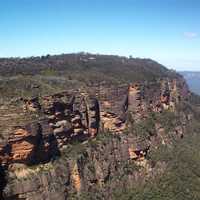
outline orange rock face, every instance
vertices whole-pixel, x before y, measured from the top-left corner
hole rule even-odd
[[[79,91],[71,93],[65,92],[43,97],[39,99],[37,98],[30,99],[25,101],[26,113],[31,113],[38,114],[38,118],[37,122],[40,126],[41,130],[40,130],[31,126],[36,122],[32,122],[28,125],[21,126],[20,122],[18,128],[12,126],[13,133],[11,133],[6,144],[0,144],[0,162],[11,162],[30,163],[36,159],[45,156],[49,158],[56,152],[75,138],[85,139],[89,137],[95,137],[98,133],[100,123],[103,129],[116,134],[123,133],[127,126],[128,119],[128,114],[131,114],[132,119],[136,122],[145,118],[149,110],[152,112],[160,112],[164,109],[168,109],[172,107],[174,112],[179,97],[183,92],[187,94],[187,87],[186,90],[183,84],[182,88],[185,90],[180,93],[180,87],[176,81],[164,80],[153,84],[136,84],[117,86],[107,86],[92,88],[90,92],[88,91],[81,93]],[[134,157],[134,152],[130,150],[130,157]],[[43,117],[40,122],[39,113]]]
[[[29,142],[25,141],[22,140],[22,141],[17,142],[11,145],[11,156],[13,161],[16,162],[20,161],[27,160],[29,156],[33,153],[34,145]]]
[[[36,149],[38,136],[37,132],[35,133],[34,134],[33,130],[28,130],[25,128],[17,128],[12,135],[8,138],[8,142],[9,150],[7,153],[11,162],[22,163],[28,163],[35,159],[34,158],[36,153]]]
[[[138,157],[138,155],[136,154],[134,149],[132,148],[128,148],[128,151],[130,159],[137,159]]]
[[[72,170],[72,181],[77,192],[80,192],[81,188],[81,179],[78,168],[77,164],[76,163]]]
[[[9,138],[10,150],[10,155],[11,159],[15,162],[21,162],[27,160],[28,157],[32,154],[34,147],[34,145],[30,143],[32,142],[27,140],[29,135],[29,133],[25,130],[21,128],[19,130],[18,128],[14,134],[13,134],[11,138]]]

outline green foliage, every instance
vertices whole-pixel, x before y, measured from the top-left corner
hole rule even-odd
[[[145,185],[141,186],[136,183],[134,187],[129,189],[124,192],[124,188],[120,190],[119,188],[115,191],[113,195],[113,199],[132,200],[144,200],[148,199],[157,200],[200,200],[200,194],[199,190],[200,186],[200,153],[199,155],[200,149],[199,142],[200,144],[200,138],[199,134],[194,134],[188,136],[182,140],[175,143],[172,148],[162,146],[158,149],[151,153],[151,159],[155,161],[159,161],[167,163],[167,168],[163,175],[155,178],[154,180],[149,180]]]
[[[127,176],[131,174],[135,173],[135,171],[139,171],[140,167],[132,160],[128,160],[127,162],[122,163],[123,175],[121,176]]]
[[[58,76],[59,75],[58,71],[57,71],[54,69],[48,68],[46,69],[42,71],[41,70],[41,75],[48,76]]]
[[[155,118],[150,115],[147,119],[143,120],[140,122],[136,124],[135,125],[135,132],[136,136],[146,139],[150,136],[154,136],[152,135],[156,134],[155,123],[156,122]]]
[[[8,99],[21,96],[25,97],[52,93],[72,88],[75,89],[93,84],[97,84],[105,81],[109,84],[126,83],[145,80],[154,80],[158,78],[169,76],[173,77],[178,75],[171,72],[158,63],[149,59],[137,59],[115,56],[96,55],[79,53],[81,54],[66,54],[55,56],[48,56],[24,58],[20,58],[0,59],[0,93],[2,94],[1,98]],[[35,87],[36,84],[39,87]]]
[[[178,124],[179,126],[179,117],[176,117],[175,113],[173,112],[167,111],[165,111],[161,113],[156,116],[156,119],[158,123],[160,123],[165,130],[166,133],[168,133],[174,129],[174,126],[175,128]]]

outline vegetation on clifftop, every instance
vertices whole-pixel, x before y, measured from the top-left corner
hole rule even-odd
[[[73,88],[74,89],[82,87],[87,87],[94,84],[104,83],[106,82],[110,84],[124,83],[128,83],[136,81],[149,81],[164,77],[174,77],[178,75],[173,72],[168,70],[160,64],[150,59],[131,58],[108,55],[97,55],[82,53],[77,54],[67,54],[51,56],[49,55],[40,57],[20,58],[0,58],[0,88],[1,98],[8,99],[20,96],[24,96],[22,97],[47,94]]]

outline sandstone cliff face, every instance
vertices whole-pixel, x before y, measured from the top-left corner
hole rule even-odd
[[[20,127],[16,128],[15,132],[11,135],[10,136],[8,140],[9,150],[10,148],[8,155],[10,155],[11,159],[11,162],[16,162],[18,163],[23,162],[28,163],[36,159],[35,157],[37,149],[37,144],[41,143],[40,142],[40,133],[40,126],[37,124],[32,124],[26,127]]]
[[[72,140],[78,139],[83,140],[87,138],[96,136],[99,128],[100,118],[99,104],[96,98],[94,97],[74,96],[64,92],[65,93],[56,94],[52,96],[46,96],[41,99],[41,103],[37,102],[37,106],[33,106],[32,103],[27,104],[27,102],[35,102],[31,100],[25,101],[25,106],[23,105],[24,112],[26,113],[35,115],[36,121],[24,126],[12,127],[12,131],[9,135],[7,139],[8,142],[4,145],[1,145],[1,157],[2,162],[13,163],[20,163],[31,164],[34,162],[47,161],[61,149]],[[40,109],[32,109],[38,107]],[[44,154],[42,158],[41,153]]]
[[[76,148],[72,147],[72,149],[63,151],[63,154],[58,161],[38,166],[32,169],[20,167],[19,172],[10,172],[10,176],[13,173],[14,180],[9,183],[4,190],[4,195],[13,199],[49,199],[54,199],[56,198],[60,200],[71,198],[76,194],[80,195],[87,191],[93,193],[95,189],[99,189],[103,191],[107,191],[107,187],[109,186],[111,190],[117,187],[122,187],[123,184],[134,184],[135,181],[140,181],[141,176],[145,179],[145,175],[151,176],[153,175],[147,164],[142,164],[146,167],[140,169],[138,165],[142,163],[142,155],[139,162],[134,164],[136,157],[130,153],[130,149],[134,149],[133,151],[135,155],[136,144],[133,138],[117,137],[113,136],[108,140],[103,140],[97,143],[94,141],[82,145],[82,150],[78,153]],[[123,177],[124,173],[128,174],[129,179],[121,181],[119,177]],[[105,199],[109,199],[109,193],[105,193]],[[68,159],[64,159],[65,155]],[[137,169],[138,166],[138,170],[133,170],[134,168]],[[127,172],[124,171],[126,168]]]
[[[15,126],[9,127],[11,131],[5,139],[1,139],[0,150],[0,163],[8,168],[8,182],[4,192],[4,199],[21,199],[32,200],[47,199],[52,200],[56,198],[62,200],[75,194],[82,194],[97,189],[109,191],[124,184],[129,184],[153,176],[157,171],[152,172],[152,167],[146,158],[149,150],[152,145],[163,144],[169,144],[170,140],[160,122],[154,125],[154,128],[146,139],[137,136],[135,127],[139,126],[143,121],[148,119],[150,113],[156,113],[160,114],[165,111],[176,113],[176,107],[189,96],[189,92],[184,80],[173,80],[165,79],[152,82],[135,83],[128,85],[117,85],[113,86],[103,85],[95,85],[82,91],[68,91],[44,97],[24,100],[21,101],[21,109],[20,114],[33,116],[27,123],[25,119],[21,125],[19,120]],[[171,131],[175,135],[181,137],[185,134],[184,125],[174,127]],[[115,177],[123,177],[124,170],[128,170],[128,180],[112,180],[112,186],[109,186],[109,181]],[[99,141],[96,137],[103,132],[107,134]],[[81,147],[81,152],[77,152],[76,147],[76,141]],[[59,157],[58,161],[48,162],[57,156]],[[129,115],[131,118],[131,123],[134,127],[130,130],[130,122]],[[104,198],[109,199],[109,194]]]

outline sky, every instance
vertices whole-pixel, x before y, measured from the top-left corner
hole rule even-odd
[[[78,52],[86,51],[84,52],[129,56],[154,59],[169,68],[179,70],[200,70],[200,0],[0,0],[0,57],[20,57],[39,56],[49,54],[56,54]]]

